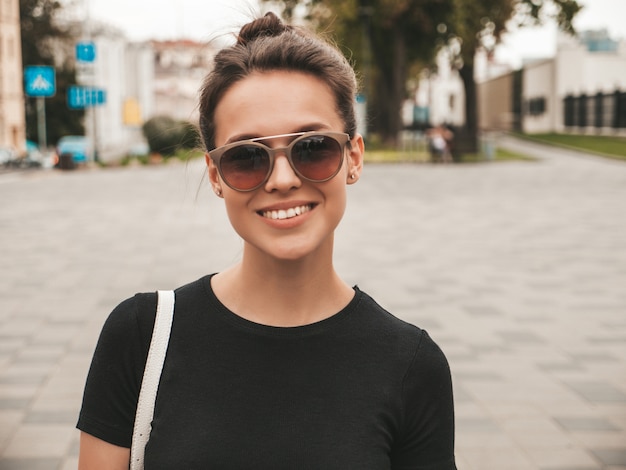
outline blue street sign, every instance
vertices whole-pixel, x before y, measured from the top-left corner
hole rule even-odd
[[[104,89],[93,87],[69,86],[67,94],[67,102],[69,107],[73,109],[81,109],[106,104],[106,92]]]
[[[27,66],[24,71],[25,87],[25,95],[32,97],[50,97],[54,96],[56,92],[55,79],[55,71],[53,66]]]
[[[91,42],[80,42],[76,44],[76,60],[80,62],[94,62],[96,55],[96,48],[95,43]]]

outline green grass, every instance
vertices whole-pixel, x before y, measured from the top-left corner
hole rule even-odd
[[[494,157],[494,161],[500,162],[509,161],[535,161],[536,159],[530,156],[511,151],[501,148],[497,148]],[[482,162],[486,161],[485,155],[478,153],[480,154],[465,154],[461,156],[462,163],[473,163]]]
[[[118,161],[111,164],[101,163],[101,166],[126,166],[136,162],[142,165],[146,165],[152,163],[162,163],[166,164],[171,161],[178,160],[185,162],[194,159],[204,157],[204,152],[200,149],[178,149],[175,154],[164,157],[152,157],[148,155],[125,156]]]
[[[535,134],[525,134],[513,133],[518,137],[541,143],[585,151],[599,155],[626,161],[626,137],[589,135],[559,134],[555,133]],[[426,150],[422,148],[411,152],[376,148],[372,150],[366,149],[365,161],[378,163],[429,162],[430,158]],[[501,148],[497,148],[494,161],[531,161],[535,159],[529,156],[509,151]],[[472,163],[488,161],[482,153],[476,154],[466,154],[461,156],[461,163]]]
[[[429,156],[427,152],[423,151],[414,151],[414,152],[390,150],[380,150],[382,149],[370,150],[366,149],[364,157],[365,162],[370,163],[393,163],[416,162],[429,162]]]
[[[626,137],[608,136],[547,133],[543,134],[516,134],[520,137],[539,142],[564,147],[582,150],[617,159],[626,160]]]
[[[430,157],[427,151],[416,151],[412,152],[388,150],[366,150],[364,159],[366,163],[402,163],[411,162],[426,163],[430,162]],[[494,161],[534,161],[535,159],[529,156],[506,150],[498,147],[496,150]],[[469,163],[486,162],[485,155],[480,154],[467,154],[462,156],[461,163]]]

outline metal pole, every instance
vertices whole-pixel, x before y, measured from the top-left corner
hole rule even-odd
[[[91,72],[91,76],[87,83],[93,89],[89,91],[90,97],[89,104],[85,111],[92,114],[91,118],[93,131],[92,146],[92,155],[91,157],[93,162],[98,162],[98,135],[95,97],[96,79],[95,65],[92,61],[89,65]],[[86,19],[84,26],[85,30],[85,35],[88,41],[94,41],[95,36],[91,19],[91,9],[90,0],[84,0]]]
[[[39,146],[42,152],[47,148],[46,118],[45,107],[45,97],[37,97],[36,103],[37,113],[38,132]]]
[[[96,109],[95,103],[93,101],[90,109],[92,113],[93,119],[93,158],[95,163],[99,162],[98,161],[98,135]]]

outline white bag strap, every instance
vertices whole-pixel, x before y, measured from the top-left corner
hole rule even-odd
[[[171,327],[173,318],[175,297],[173,291],[158,291],[157,309],[154,327],[138,400],[132,439],[130,470],[143,470],[145,447],[149,439],[153,417],[157,391],[169,341]]]

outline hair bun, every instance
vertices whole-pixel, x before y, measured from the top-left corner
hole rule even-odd
[[[240,31],[237,40],[237,44],[245,45],[261,37],[267,37],[278,36],[290,28],[286,25],[272,12],[268,12],[261,18],[259,18],[243,26]]]

